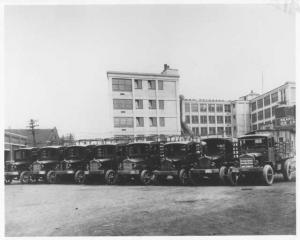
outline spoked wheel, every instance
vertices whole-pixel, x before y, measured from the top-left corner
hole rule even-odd
[[[140,179],[143,185],[147,185],[151,184],[153,177],[150,171],[146,170],[143,170],[140,176]]]
[[[191,182],[189,180],[189,175],[187,170],[185,169],[181,169],[179,173],[179,181],[181,185],[187,185]]]
[[[227,185],[228,183],[228,175],[227,177],[228,173],[228,168],[226,166],[222,166],[220,169],[219,174],[220,179],[223,185]]]
[[[263,183],[266,185],[268,185],[268,186],[273,184],[274,178],[274,173],[273,168],[269,165],[265,165],[263,169],[263,173],[262,175],[263,179]]]
[[[10,184],[12,182],[12,178],[10,177],[5,177],[5,184]]]
[[[47,174],[47,182],[51,184],[53,184],[57,182],[57,176],[55,172],[53,171],[49,171]]]
[[[78,172],[77,170],[74,176],[75,183],[79,184],[83,184],[85,181],[85,176],[83,171],[82,170],[78,170]]]
[[[20,180],[22,184],[27,184],[32,182],[32,177],[30,173],[31,172],[24,172],[26,171],[22,172],[20,176]]]
[[[292,167],[291,160],[287,159],[289,160],[287,160],[284,162],[283,173],[282,171],[284,178],[284,180],[287,181],[291,181],[292,179],[292,175],[293,171]]]
[[[111,185],[117,184],[116,183],[117,179],[117,175],[115,171],[113,170],[108,170],[105,175],[105,180],[106,184]]]
[[[228,180],[230,185],[232,186],[236,186],[238,183],[238,182],[240,175],[238,172],[234,172],[233,169],[233,167],[231,167],[228,169],[227,178]]]

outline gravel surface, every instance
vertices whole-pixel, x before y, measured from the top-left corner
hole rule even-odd
[[[120,186],[59,184],[55,185],[39,184],[27,185],[15,184],[5,185],[5,228],[6,236],[86,236],[159,235],[255,235],[265,234],[280,235],[296,235],[296,182],[283,182],[279,181],[272,186],[239,186],[235,187],[223,186],[202,186],[192,187],[170,186],[136,186],[130,185]]]

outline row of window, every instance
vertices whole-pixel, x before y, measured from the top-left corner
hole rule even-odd
[[[271,116],[275,116],[275,110],[277,106],[273,106],[275,107],[264,109],[266,110],[262,110],[256,113],[254,113],[251,115],[252,121],[253,124],[254,122],[269,118],[271,118]]]
[[[226,124],[231,124],[231,116],[225,116],[225,118],[223,116],[216,116],[218,117],[212,116],[200,116],[200,123],[203,124],[207,124],[207,122],[214,124],[217,120],[217,123],[223,124],[224,122],[224,118]],[[199,117],[195,115],[194,117],[193,115],[191,119],[189,115],[185,116],[185,122],[188,124],[192,123],[193,124],[198,124],[199,122]]]
[[[134,124],[133,117],[114,117],[114,127],[117,128],[133,128]],[[157,127],[158,125],[158,118],[156,117],[150,117],[148,118],[149,122],[149,126],[152,127]],[[136,117],[136,127],[144,127],[145,125],[144,117]],[[160,127],[164,127],[165,125],[165,118],[163,117],[159,117],[159,125]]]
[[[275,120],[271,121],[267,121],[263,123],[264,122],[261,123],[252,125],[252,129],[253,131],[256,130],[260,130],[265,128],[263,127],[267,127],[265,126],[269,124],[274,124],[275,122]]]
[[[207,110],[210,112],[224,112],[225,109],[225,112],[231,112],[231,105],[229,104],[207,104],[189,103],[185,103],[185,112],[199,112],[199,104],[200,106],[200,112],[207,112]]]
[[[132,81],[131,79],[113,78],[112,81],[112,87],[113,91],[132,91]],[[147,81],[149,91],[150,90],[156,90],[156,80],[144,80],[145,81]],[[137,89],[143,89],[143,84],[143,80],[138,80],[140,79],[135,79],[134,82],[134,88]],[[162,80],[157,80],[158,90],[162,90],[164,89],[164,85]]]
[[[256,101],[252,103],[252,111],[256,111],[254,110],[262,108],[265,106],[269,106],[272,103],[274,103],[278,101],[278,92],[275,92],[274,94],[268,95],[263,98],[259,99]],[[285,101],[285,89],[283,89],[282,92],[282,101]]]
[[[199,136],[199,135],[203,136],[214,135],[222,135],[222,137],[225,133],[227,136],[231,136],[232,134],[232,128],[230,127],[224,127],[226,128],[220,127],[201,127],[200,130],[200,135],[199,132],[199,127],[193,127],[192,130],[194,135]]]
[[[133,108],[133,100],[129,99],[113,99],[113,108],[117,110],[122,109],[132,110]],[[148,100],[148,108],[151,109],[157,109],[157,101],[155,100]],[[136,99],[135,102],[135,109],[143,109],[143,100],[141,99]],[[159,109],[163,110],[164,108],[164,100],[158,100],[158,103]]]

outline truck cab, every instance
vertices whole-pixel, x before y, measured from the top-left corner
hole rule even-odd
[[[5,183],[11,183],[13,179],[21,179],[22,173],[22,172],[31,170],[30,169],[30,167],[33,162],[37,160],[38,154],[38,148],[32,148],[26,147],[28,148],[24,148],[18,149],[13,151],[13,161],[6,161],[5,164]]]
[[[21,177],[20,179],[22,183],[30,183],[33,181],[37,182],[37,181],[41,179],[45,182],[47,182],[47,173],[51,170],[57,169],[60,163],[63,159],[63,147],[59,146],[48,146],[40,148],[37,160],[33,162],[31,166],[30,167],[30,171],[26,171],[22,172]]]
[[[84,172],[84,179],[78,179],[78,181],[87,182],[91,179],[99,178],[104,177],[105,182],[110,185],[116,183],[116,173],[119,163],[123,161],[126,157],[126,145],[121,143],[109,143],[95,146],[93,155],[93,159],[89,161]]]

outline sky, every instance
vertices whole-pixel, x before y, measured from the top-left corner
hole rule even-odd
[[[57,127],[59,135],[73,133],[77,139],[107,136],[112,132],[108,106],[108,94],[109,88],[106,72],[110,70],[156,73],[163,71],[163,64],[168,64],[172,68],[178,69],[180,74],[179,91],[187,98],[201,98],[233,100],[248,93],[252,90],[259,93],[265,92],[283,84],[287,81],[295,81],[295,16],[280,6],[268,5],[236,5],[232,4],[220,5],[110,5],[54,6],[5,6],[4,67],[4,100],[5,128],[26,128],[30,118],[38,120],[39,128]]]

